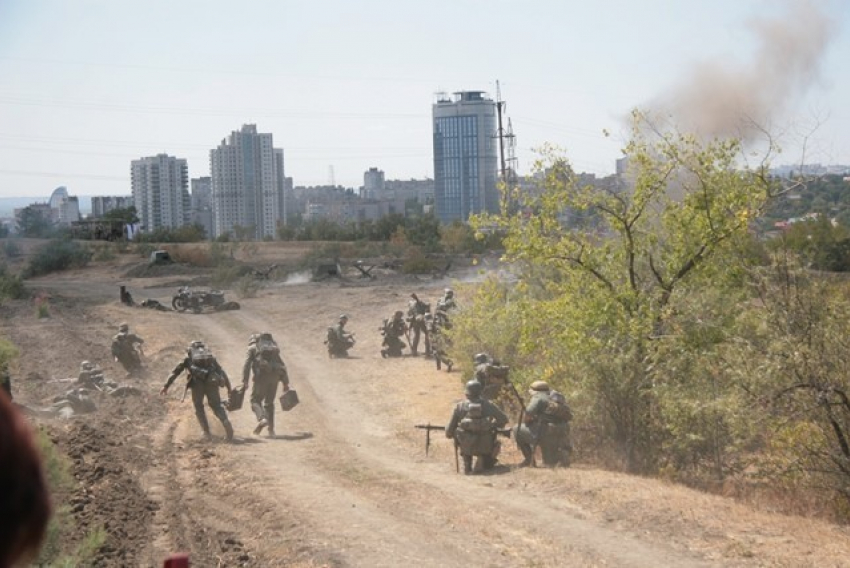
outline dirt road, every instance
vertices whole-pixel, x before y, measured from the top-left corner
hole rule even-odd
[[[439,371],[425,358],[381,359],[378,325],[396,309],[404,309],[410,291],[434,302],[447,282],[420,280],[274,285],[261,290],[260,297],[241,300],[240,311],[193,315],[151,311],[95,300],[103,294],[117,299],[117,283],[108,271],[90,270],[32,282],[54,295],[53,314],[49,323],[30,317],[16,325],[8,319],[15,307],[3,306],[5,330],[27,354],[46,340],[54,342],[54,353],[35,361],[22,387],[31,404],[45,392],[31,382],[55,377],[59,368],[72,375],[84,351],[117,375],[119,370],[108,359],[108,337],[119,321],[127,321],[146,341],[148,373],[142,405],[161,410],[132,422],[132,451],[120,454],[152,505],[150,518],[143,517],[146,544],[126,555],[134,565],[156,566],[169,551],[188,551],[199,566],[850,566],[850,532],[821,522],[760,512],[725,499],[658,482],[596,470],[577,463],[572,469],[517,469],[520,459],[511,442],[504,443],[501,464],[491,476],[465,476],[456,474],[452,446],[441,436],[433,436],[430,455],[424,456],[424,435],[412,425],[422,422],[444,424],[462,393],[463,373]],[[155,394],[191,339],[207,341],[234,383],[239,383],[249,334],[269,330],[277,339],[302,403],[289,413],[278,412],[277,439],[252,436],[255,419],[247,406],[231,416],[238,436],[234,444],[203,442],[189,402],[180,403],[180,380],[164,401]],[[328,359],[321,340],[340,312],[350,315],[348,329],[356,333],[357,342],[350,359]],[[173,290],[167,279],[123,281],[138,299],[152,297],[165,301]],[[103,419],[90,415],[73,419],[72,423],[103,424]],[[222,430],[210,414],[215,434]]]

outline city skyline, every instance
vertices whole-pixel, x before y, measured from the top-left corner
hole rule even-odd
[[[536,149],[548,143],[560,146],[578,171],[609,175],[625,141],[629,110],[638,107],[676,115],[680,121],[704,128],[705,109],[728,103],[764,123],[786,151],[774,163],[799,163],[801,142],[808,134],[806,162],[850,163],[850,81],[841,67],[850,51],[847,29],[848,11],[839,1],[816,0],[686,3],[664,0],[631,3],[612,0],[570,6],[538,1],[520,5],[507,0],[410,3],[370,0],[361,3],[323,2],[168,3],[153,0],[141,11],[129,4],[90,0],[74,2],[8,0],[0,8],[0,196],[46,196],[59,185],[78,195],[118,195],[130,193],[130,161],[163,153],[186,158],[191,179],[209,175],[209,153],[226,133],[250,123],[273,135],[286,156],[286,173],[298,187],[334,184],[358,188],[370,167],[384,171],[387,179],[433,178],[431,107],[439,92],[482,90],[495,100],[497,81],[516,135],[519,173],[529,174]],[[155,29],[156,34],[138,36],[132,30]],[[717,86],[736,86],[719,93]]]

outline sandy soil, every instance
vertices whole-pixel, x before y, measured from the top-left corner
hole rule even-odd
[[[127,285],[137,301],[150,297],[169,303],[179,277],[124,278],[137,259],[129,258],[31,281],[28,285],[49,298],[51,318],[37,320],[32,302],[8,302],[0,307],[2,330],[23,353],[15,371],[17,403],[35,410],[68,385],[56,380],[75,375],[83,358],[98,362],[112,378],[126,380],[109,355],[109,338],[122,320],[145,339],[146,376],[127,380],[142,387],[142,397],[116,400],[101,396],[97,412],[64,421],[39,419],[71,458],[79,487],[72,499],[74,516],[81,527],[105,526],[109,537],[97,557],[99,566],[157,566],[169,552],[187,551],[198,566],[850,566],[850,532],[847,527],[755,510],[727,499],[660,482],[598,470],[577,462],[571,469],[517,469],[520,458],[511,442],[504,443],[501,464],[491,476],[458,476],[451,444],[437,431],[426,458],[423,432],[412,427],[418,423],[444,424],[462,393],[463,371],[440,371],[426,358],[381,359],[378,325],[395,310],[404,308],[410,291],[433,302],[452,279],[413,278],[381,273],[376,280],[351,279],[299,284],[268,283],[256,298],[239,299],[242,310],[194,315],[126,307],[117,302],[119,284]],[[181,379],[165,398],[156,393],[193,338],[207,341],[234,382],[239,382],[249,334],[269,330],[278,340],[301,403],[289,413],[277,412],[277,439],[253,436],[254,418],[247,406],[231,415],[238,435],[234,444],[224,443],[219,423],[210,415],[217,441],[204,444],[189,402],[180,403]],[[329,359],[322,343],[326,329],[344,311],[358,340],[350,359]]]

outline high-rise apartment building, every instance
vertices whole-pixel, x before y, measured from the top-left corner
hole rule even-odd
[[[258,133],[256,125],[244,125],[239,131],[235,131],[216,148],[210,151],[210,166],[212,190],[213,230],[215,237],[231,232],[236,225],[245,228],[253,228],[255,238],[275,237],[278,223],[285,219],[283,150],[273,148],[272,134]]]
[[[364,173],[364,184],[361,193],[361,197],[365,199],[377,199],[383,196],[385,185],[385,176],[384,171],[372,166],[369,170]]]
[[[146,233],[160,228],[175,229],[187,224],[190,219],[190,198],[188,190],[189,179],[187,161],[164,154],[131,161],[131,186],[133,199],[140,222],[140,229]]]
[[[212,195],[211,178],[207,175],[206,177],[194,178],[190,180],[191,190],[191,223],[202,226],[208,239],[213,236]]]
[[[496,103],[481,91],[458,91],[451,99],[443,95],[432,106],[433,118],[434,193],[437,218],[445,224],[456,220],[466,221],[470,215],[484,212],[497,213],[499,209],[499,195],[497,185],[498,164]]]

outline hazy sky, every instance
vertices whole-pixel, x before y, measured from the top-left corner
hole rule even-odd
[[[130,194],[130,160],[162,153],[188,159],[190,177],[209,175],[209,150],[247,122],[274,135],[275,146],[285,150],[286,174],[298,185],[338,184],[358,188],[368,167],[379,167],[389,180],[432,177],[431,106],[438,91],[485,90],[495,97],[498,79],[516,137],[520,174],[528,172],[542,143],[562,147],[578,171],[611,174],[625,135],[625,117],[634,106],[675,113],[683,122],[725,134],[727,107],[739,109],[780,135],[784,153],[775,163],[799,163],[802,136],[819,124],[806,146],[807,162],[850,164],[850,3],[845,0],[599,0],[590,1],[540,0],[239,0],[0,0],[0,196],[47,196],[60,184],[76,195]]]

